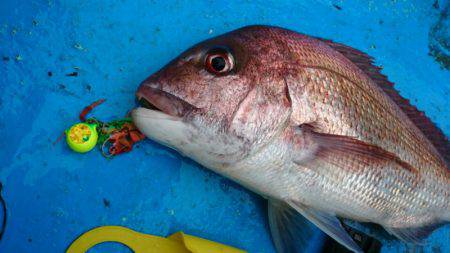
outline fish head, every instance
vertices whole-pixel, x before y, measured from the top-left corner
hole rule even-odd
[[[137,127],[148,137],[174,149],[208,167],[223,166],[241,160],[262,148],[276,136],[287,124],[291,110],[291,103],[285,81],[285,71],[282,61],[284,47],[278,41],[271,38],[270,27],[260,26],[252,26],[239,29],[203,42],[192,47],[145,80],[140,86],[136,95],[142,106],[133,111],[132,116]]]

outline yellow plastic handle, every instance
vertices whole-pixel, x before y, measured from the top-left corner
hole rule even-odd
[[[130,248],[134,253],[220,253],[246,253],[244,251],[225,245],[200,238],[184,234],[183,232],[179,232],[172,235],[168,238],[161,237],[140,233],[124,227],[116,226],[103,226],[91,230],[83,234],[72,243],[67,250],[67,253],[85,253],[91,248],[100,243],[107,242],[118,242],[123,244]]]

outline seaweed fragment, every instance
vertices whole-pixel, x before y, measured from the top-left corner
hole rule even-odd
[[[450,3],[442,12],[438,21],[430,30],[429,35],[429,55],[433,56],[436,61],[445,69],[450,70]]]
[[[342,7],[336,4],[332,4],[334,8],[340,11],[341,9],[342,11]]]
[[[79,43],[75,43],[74,46],[74,48],[80,50],[84,50],[85,48]]]
[[[74,72],[66,74],[66,76],[73,77],[77,77],[78,76],[78,72]]]
[[[433,4],[433,8],[438,9],[439,9],[440,5],[439,7],[439,2],[440,1],[436,0],[435,1]]]
[[[110,206],[110,201],[108,199],[104,198],[103,199],[103,203],[104,207],[109,208]]]

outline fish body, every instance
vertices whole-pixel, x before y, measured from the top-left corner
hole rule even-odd
[[[450,198],[449,145],[441,131],[397,93],[368,56],[350,47],[276,27],[251,26],[245,27],[201,43],[191,48],[143,82],[137,92],[137,97],[147,105],[133,111],[133,120],[140,130],[148,137],[173,148],[210,169],[241,184],[269,200],[269,221],[276,248],[281,252],[291,252],[297,249],[290,241],[299,236],[300,224],[295,217],[301,215],[351,250],[360,251],[342,227],[338,218],[378,224],[405,242],[419,243],[436,228],[450,220]],[[290,227],[285,223],[298,223]]]

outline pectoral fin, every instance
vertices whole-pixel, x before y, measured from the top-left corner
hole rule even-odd
[[[363,252],[357,244],[353,240],[350,236],[345,230],[336,216],[332,215],[312,209],[301,204],[289,200],[288,204],[294,209],[318,227],[324,232],[338,242],[343,245],[350,250],[354,252]]]
[[[273,241],[276,249],[278,253],[312,252],[318,252],[313,248],[321,245],[320,241],[325,235],[316,226],[287,204],[283,202],[274,200],[269,200],[268,209],[269,223]]]
[[[303,155],[299,155],[300,159],[294,160],[295,163],[301,165],[312,168],[323,165],[324,163],[331,164],[347,169],[357,170],[368,166],[382,168],[389,167],[399,169],[406,170],[412,173],[419,173],[416,169],[406,162],[402,160],[395,154],[380,147],[357,139],[353,137],[329,134],[316,132],[310,125],[303,125],[298,128],[297,132],[301,138],[315,148],[307,158]]]

